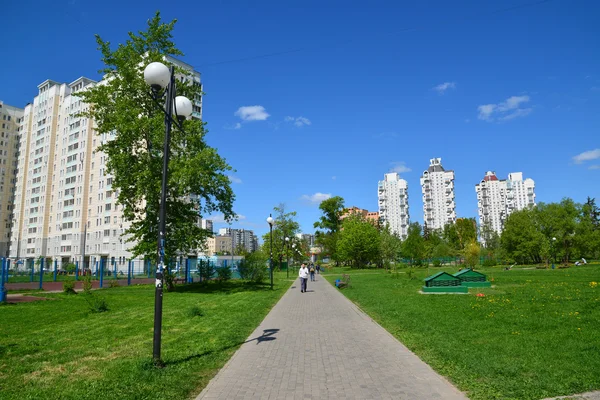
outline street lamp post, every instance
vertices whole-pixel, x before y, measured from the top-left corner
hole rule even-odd
[[[287,278],[289,278],[289,247],[290,239],[289,237],[285,237],[286,247],[286,266]]]
[[[293,243],[292,246],[292,262],[293,262],[295,254],[296,248],[296,243]]]
[[[161,195],[160,201],[158,235],[158,260],[155,285],[155,300],[153,350],[153,357],[155,364],[161,365],[161,350],[162,305],[163,295],[163,275],[165,256],[166,207],[168,176],[168,168],[170,152],[170,138],[174,110],[177,117],[184,118],[190,116],[193,110],[191,101],[185,97],[179,96],[175,97],[175,66],[168,67],[159,62],[152,62],[144,69],[144,78],[146,82],[152,89],[152,93],[155,99],[159,99],[164,88],[165,102],[164,113],[165,135],[163,153],[163,161]]]
[[[273,252],[272,254],[273,242],[272,230],[273,228],[274,220],[271,215],[267,218],[267,223],[269,224],[270,228],[270,277],[271,289],[273,289]]]
[[[553,237],[552,240],[552,246],[553,258],[552,269],[556,268],[555,267],[556,257],[556,249],[555,247],[556,237]]]

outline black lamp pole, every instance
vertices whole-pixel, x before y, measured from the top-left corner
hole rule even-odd
[[[174,66],[170,66],[170,81],[166,88],[165,111],[165,134],[163,154],[163,161],[162,182],[159,215],[158,244],[158,263],[156,272],[155,291],[154,333],[153,340],[153,359],[155,363],[160,364],[161,360],[161,339],[162,317],[163,295],[163,274],[165,258],[165,241],[166,219],[166,207],[168,176],[168,166],[170,154],[170,139],[172,123],[172,116],[173,96],[175,80]]]
[[[273,245],[273,238],[272,233],[273,223],[271,222],[269,223],[270,229],[270,281],[271,289],[273,289],[273,255],[272,251]]]

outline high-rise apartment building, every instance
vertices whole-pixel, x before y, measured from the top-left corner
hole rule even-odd
[[[221,228],[218,232],[220,236],[228,236],[232,238],[233,242],[233,246],[234,250],[241,246],[245,248],[245,250],[249,252],[255,252],[258,248],[258,240],[256,236],[252,230],[239,229],[231,228]]]
[[[18,165],[20,124],[23,117],[24,110],[4,103],[0,100],[0,211],[0,256],[5,257],[9,256],[10,238],[10,234],[13,222],[13,211],[15,191],[15,185]]]
[[[406,180],[400,178],[398,173],[386,173],[383,180],[378,182],[378,202],[380,221],[383,225],[388,224],[390,228],[391,232],[404,239],[407,235],[408,227],[410,221],[408,199],[408,185]]]
[[[502,232],[506,219],[513,211],[523,209],[531,206],[535,206],[535,184],[533,180],[529,178],[524,180],[521,172],[510,173],[507,180],[499,180],[494,171],[488,171],[482,181],[475,186],[478,202],[478,207],[479,221],[481,226],[486,225],[498,233]]]
[[[311,247],[315,245],[315,235],[311,234],[301,233],[297,233],[296,236],[296,238],[300,240],[305,242],[307,245],[307,246]]]
[[[131,225],[124,220],[121,206],[117,205],[118,192],[112,188],[113,177],[106,172],[107,155],[97,150],[98,146],[114,138],[116,133],[98,135],[92,120],[76,115],[89,107],[78,97],[78,92],[87,90],[98,83],[84,76],[68,84],[47,80],[38,86],[38,95],[25,108],[20,128],[20,150],[11,240],[10,257],[21,259],[44,257],[56,259],[60,263],[85,259],[85,267],[91,267],[95,261],[103,260],[107,263],[115,263],[120,268],[125,267],[127,259],[131,257],[129,250],[134,244],[128,242],[124,232]],[[200,86],[200,75],[186,64],[168,57],[168,61],[193,72],[193,83]],[[193,99],[193,118],[201,119],[201,99]]]
[[[428,169],[424,171],[420,179],[422,191],[424,219],[424,225],[427,229],[436,230],[442,230],[446,224],[456,222],[454,183],[455,175],[453,170],[445,170],[441,163],[441,158],[432,158]]]
[[[210,232],[213,232],[213,221],[211,220],[201,219],[201,223],[200,224],[201,228],[206,230]]]

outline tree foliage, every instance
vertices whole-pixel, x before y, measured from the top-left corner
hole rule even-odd
[[[103,81],[91,89],[79,93],[83,101],[91,106],[82,115],[94,119],[101,144],[96,150],[106,153],[108,157],[106,172],[114,175],[112,187],[118,194],[117,203],[122,207],[124,220],[132,222],[126,233],[130,235],[129,241],[135,243],[130,250],[134,256],[157,256],[157,231],[162,177],[164,130],[164,116],[157,106],[143,77],[144,67],[151,62],[158,61],[169,64],[164,57],[184,55],[171,39],[175,22],[162,23],[159,12],[148,21],[148,30],[136,33],[130,32],[128,40],[113,50],[108,42],[96,37],[105,67],[101,71],[104,75]],[[226,219],[232,219],[234,215],[232,208],[234,196],[227,173],[231,168],[215,149],[208,146],[205,140],[206,131],[202,121],[192,119],[183,122],[183,131],[174,126],[171,136],[171,155],[169,165],[165,252],[167,257],[174,256],[177,250],[185,252],[195,251],[209,234],[197,225],[197,217],[214,212],[223,213]],[[177,82],[177,94],[193,99],[201,94],[200,88],[186,79]],[[177,75],[189,75],[185,70],[177,69]]]
[[[425,240],[422,234],[422,230],[421,226],[418,222],[414,222],[409,225],[406,239],[404,241],[402,244],[402,255],[410,260],[411,264],[415,264],[419,265],[426,256],[426,251]]]
[[[522,210],[514,212],[507,218],[501,237],[502,251],[512,260],[519,263],[535,263],[544,262],[548,263],[550,259],[560,260],[564,263],[568,263],[572,259],[584,257],[593,258],[600,257],[600,226],[597,222],[597,210],[594,199],[590,199],[583,205],[575,203],[572,199],[566,198],[559,203],[539,203],[536,208]]]
[[[286,205],[282,203],[274,208],[274,220],[272,241],[273,261],[281,263],[292,256],[292,246],[295,245],[297,249],[305,254],[309,251],[308,246],[304,245],[302,241],[297,239],[296,234],[300,232],[300,226],[296,219],[297,211],[286,212]],[[267,254],[270,254],[271,248],[271,237],[270,232],[263,235],[263,241]],[[289,240],[285,240],[287,237]]]
[[[369,263],[378,261],[380,254],[380,236],[377,228],[367,221],[361,215],[355,214],[343,220],[341,233],[337,246],[337,254],[340,260],[348,263],[354,267],[363,267]]]
[[[321,246],[324,252],[329,255],[337,263],[339,260],[337,256],[337,244],[340,236],[341,218],[344,208],[344,199],[339,196],[335,196],[320,202],[319,209],[321,210],[322,214],[318,221],[314,223],[314,228],[316,228],[315,236],[317,245]]]

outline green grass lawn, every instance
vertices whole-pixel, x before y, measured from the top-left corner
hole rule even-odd
[[[212,282],[204,286],[196,284],[179,288],[177,292],[164,293],[162,356],[166,366],[160,370],[152,365],[152,347],[154,304],[154,286],[120,287],[94,291],[94,295],[106,299],[110,310],[103,313],[90,313],[84,295],[36,294],[53,299],[48,301],[0,306],[0,399],[179,399],[194,398],[258,325],[291,284],[279,272],[274,291],[270,290],[268,285],[251,285],[234,280],[222,285]],[[203,316],[192,316],[191,310],[196,306]]]
[[[418,293],[428,272],[432,274],[444,270],[453,273],[458,269],[415,269],[415,279],[409,279],[406,268],[401,274],[393,275],[381,271],[334,269],[327,273],[327,278],[331,283],[343,273],[352,275],[352,288],[342,290],[345,295],[437,371],[451,380],[472,399],[539,399],[551,396],[566,395],[600,389],[600,264],[564,269],[547,270],[525,269],[506,271],[499,267],[479,270],[488,276],[494,286],[487,289],[471,289],[470,295],[424,295]],[[476,293],[483,293],[486,297],[477,297]]]

